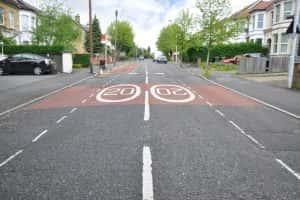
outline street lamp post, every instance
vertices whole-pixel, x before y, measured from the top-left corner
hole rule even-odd
[[[115,13],[115,19],[116,17],[115,26],[115,46],[114,44],[115,48],[115,55],[114,64],[116,67],[117,57],[117,35],[118,37],[117,30],[117,26],[118,14],[118,10],[116,10]]]
[[[0,42],[1,48],[1,55],[4,56],[4,43],[2,42]]]
[[[92,4],[91,0],[89,0],[89,38],[90,42],[89,40],[90,52],[90,73],[93,74],[93,52],[94,54],[93,47],[93,34],[92,19]]]

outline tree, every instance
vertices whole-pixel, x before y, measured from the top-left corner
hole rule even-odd
[[[229,11],[230,4],[229,0],[197,0],[196,7],[200,10],[201,14],[198,18],[198,22],[200,26],[200,30],[199,34],[200,36],[206,44],[207,50],[207,62],[206,66],[209,67],[210,54],[211,46],[217,44],[222,43],[232,37],[236,34],[236,25],[233,24],[230,19],[226,18],[230,10]]]
[[[38,15],[38,20],[36,29],[33,31],[34,37],[34,43],[38,44],[55,45],[60,45],[64,46],[68,50],[74,50],[74,42],[79,38],[81,34],[79,26],[76,23],[72,18],[70,14],[70,11],[65,9],[63,3],[58,0],[44,0],[41,7],[42,7]]]
[[[186,10],[182,10],[179,14],[180,15],[176,18],[175,22],[179,28],[180,29],[177,33],[177,41],[180,52],[181,58],[181,63],[183,60],[183,55],[186,50],[186,47],[189,40],[192,34],[193,24],[193,16],[189,11],[187,8]]]
[[[8,38],[3,36],[2,31],[0,31],[0,42],[3,42],[5,46],[6,45],[15,45],[15,40],[14,42],[13,38]]]
[[[99,53],[103,52],[104,48],[104,45],[102,44],[100,39],[102,35],[99,21],[96,15],[95,15],[92,23],[93,29],[93,43],[94,53]],[[85,46],[88,52],[90,52],[90,44],[89,31],[87,35],[86,33],[85,43]]]
[[[156,43],[157,48],[166,55],[169,55],[170,52],[175,52],[176,50],[176,45],[177,41],[176,37],[181,31],[180,27],[176,24],[171,24],[166,27],[163,28],[160,32],[158,39]]]
[[[134,40],[134,35],[133,30],[130,24],[126,21],[118,21],[117,24],[114,22],[111,23],[108,28],[107,32],[110,37],[112,45],[114,43],[116,35],[116,28],[117,30],[117,47],[118,51],[124,52],[127,54],[129,53],[131,49],[135,47]]]

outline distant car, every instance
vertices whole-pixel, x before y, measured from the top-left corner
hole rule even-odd
[[[164,56],[159,56],[156,60],[157,63],[163,63],[167,64],[168,62],[167,58]]]
[[[0,75],[9,74],[13,73],[14,74],[21,74],[30,73],[36,75],[40,75],[46,73],[52,73],[56,71],[56,66],[54,62],[50,59],[49,58],[34,54],[18,54],[11,56],[7,57],[2,60],[0,60]]]
[[[145,59],[144,56],[139,56],[139,60],[144,60]]]

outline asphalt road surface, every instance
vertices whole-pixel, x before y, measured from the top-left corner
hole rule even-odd
[[[247,200],[262,199],[271,200],[296,200],[300,198],[300,121],[293,118],[192,75],[172,64],[157,64],[146,60],[136,65],[124,66],[108,75],[89,79],[76,86],[67,89],[2,118],[0,122],[0,199],[26,199],[30,200],[55,199],[164,200]]]

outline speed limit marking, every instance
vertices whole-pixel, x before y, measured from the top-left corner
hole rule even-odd
[[[131,101],[137,98],[141,95],[141,89],[139,86],[132,84],[118,84],[120,85],[115,85],[104,89],[99,93],[98,93],[96,97],[97,101],[107,103],[119,103]]]
[[[151,87],[150,91],[152,95],[153,96],[157,99],[159,99],[159,100],[171,103],[188,103],[194,101],[196,98],[195,94],[194,94],[189,90],[181,86],[172,84],[164,84],[160,85],[155,85]]]

